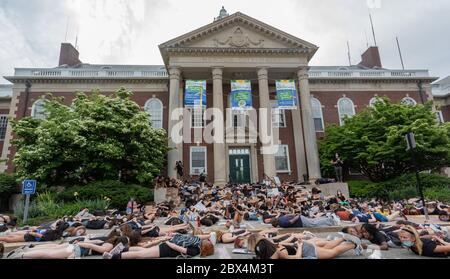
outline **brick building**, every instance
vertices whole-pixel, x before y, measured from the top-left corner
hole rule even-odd
[[[174,148],[168,155],[167,174],[175,177],[175,161],[184,161],[185,173],[195,176],[204,171],[209,181],[222,184],[230,180],[241,182],[254,182],[262,180],[264,175],[279,176],[281,180],[304,180],[304,174],[313,179],[321,177],[316,139],[322,137],[328,123],[343,124],[344,115],[351,116],[367,107],[379,97],[387,97],[397,102],[403,102],[414,105],[433,99],[431,83],[437,79],[429,76],[428,70],[393,70],[383,68],[377,47],[371,47],[363,54],[361,63],[353,66],[309,66],[309,62],[319,48],[315,45],[293,36],[239,12],[229,16],[223,9],[220,16],[211,23],[160,45],[164,65],[152,66],[112,65],[93,65],[80,62],[78,52],[71,44],[62,44],[59,65],[54,68],[16,68],[14,76],[4,77],[11,82],[10,116],[17,120],[26,116],[43,117],[41,96],[49,92],[57,96],[64,96],[66,104],[70,105],[77,91],[88,92],[97,88],[107,95],[122,86],[134,92],[133,99],[145,110],[149,112],[149,117],[155,127],[165,129],[170,133],[176,121],[169,121],[170,112],[183,106],[185,80],[207,80],[207,108],[215,107],[231,115],[230,130],[243,128],[244,133],[248,132],[239,114],[230,111],[230,79],[251,80],[253,108],[272,108],[276,96],[275,79],[295,79],[298,94],[299,108],[294,110],[280,110],[275,108],[271,110],[273,125],[279,130],[281,145],[277,154],[261,154],[262,142],[250,143],[245,135],[242,141],[207,144],[201,139],[188,143],[177,144],[171,138],[169,145]],[[5,132],[2,158],[8,162],[0,166],[1,171],[14,171],[11,159],[15,154],[10,142],[12,137],[10,126]],[[191,122],[192,135],[204,129],[205,121],[194,112],[193,119],[184,120]]]

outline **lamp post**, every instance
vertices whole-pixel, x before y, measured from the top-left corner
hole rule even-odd
[[[419,170],[416,157],[416,149],[417,147],[414,135],[414,133],[410,132],[412,133],[409,133],[405,136],[407,144],[407,151],[411,151],[412,158],[412,162],[414,166],[416,175],[417,187],[420,197],[421,198],[425,216],[427,221],[429,220],[429,216],[422,189],[421,179],[420,177]]]

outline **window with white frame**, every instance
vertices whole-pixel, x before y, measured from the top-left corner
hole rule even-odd
[[[374,107],[377,102],[384,102],[382,101],[384,100],[379,97],[374,97],[370,100],[369,105],[370,107]]]
[[[414,106],[418,104],[417,103],[413,98],[409,97],[406,97],[402,99],[401,103],[404,105]]]
[[[8,124],[8,116],[6,115],[1,115],[0,118],[0,140],[4,140],[6,135],[6,132]]]
[[[193,108],[189,108],[189,110],[191,114],[191,127],[194,128],[203,128],[205,125],[204,115],[205,113],[205,108],[197,107],[191,107]]]
[[[283,109],[279,109],[278,107],[278,103],[275,99],[274,101],[271,101],[272,109],[271,108],[272,121],[273,127],[277,128],[281,128],[286,127],[286,123],[285,110]]]
[[[148,114],[153,127],[157,129],[162,129],[163,127],[163,104],[160,100],[156,98],[152,98],[146,102],[144,109]]]
[[[354,104],[352,100],[346,97],[342,98],[338,101],[338,110],[340,122],[340,125],[344,125],[345,116],[350,118],[354,116],[356,114]]]
[[[247,119],[248,121],[247,112],[244,110],[232,110],[232,115],[233,127],[236,128],[243,128],[247,127]]]
[[[202,173],[207,173],[207,148],[205,147],[191,147],[190,152],[190,169],[191,175],[199,175]]]
[[[437,120],[439,124],[443,124],[444,123],[444,119],[443,116],[442,111],[436,111]]]
[[[33,104],[31,112],[31,116],[36,119],[44,120],[46,118],[45,107],[45,103],[46,101],[42,99],[39,99]]]
[[[275,155],[276,172],[280,173],[288,173],[291,171],[290,168],[289,152],[288,145],[279,145],[278,151]]]
[[[312,115],[316,132],[323,132],[324,130],[324,124],[322,107],[321,103],[318,99],[314,98],[312,98],[311,101],[311,105]]]

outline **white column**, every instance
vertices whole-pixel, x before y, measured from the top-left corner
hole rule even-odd
[[[304,182],[303,175],[307,174],[306,158],[304,138],[302,127],[301,112],[299,105],[296,110],[291,110],[293,131],[295,148],[296,159],[298,178],[298,182]],[[298,93],[297,94],[297,100],[299,100]]]
[[[220,129],[216,128],[214,132],[216,137],[221,137],[219,138],[223,140],[220,142],[214,142],[214,183],[219,186],[225,185],[227,181],[226,168],[226,157],[224,139],[224,129]],[[224,116],[223,91],[223,69],[218,67],[214,67],[212,71],[213,81],[213,107],[219,110]],[[220,135],[215,134],[220,132]]]
[[[171,119],[171,115],[174,110],[180,107],[179,95],[180,89],[181,72],[179,68],[172,67],[174,68],[169,68],[170,87],[169,90],[169,109],[168,118],[169,116],[168,126],[169,148],[171,149],[168,153],[167,160],[168,176],[171,178],[177,178],[177,173],[175,169],[176,162],[182,160],[180,156],[182,149],[182,144],[176,144],[172,139],[171,135],[173,126],[178,122]]]
[[[268,73],[267,68],[260,68],[257,73],[258,74],[259,86],[260,108],[266,108],[268,112],[267,115],[267,120],[270,125],[268,126],[272,128],[272,123],[271,106],[269,94]],[[276,170],[275,162],[275,158],[274,154],[263,154],[264,173],[270,177],[273,177],[277,175]],[[260,131],[264,133],[261,129],[268,129],[264,125],[260,125]],[[269,134],[273,135],[273,131],[269,131]],[[260,118],[262,117],[260,113]],[[261,123],[261,118],[260,122]]]
[[[298,75],[300,91],[299,92],[301,104],[302,116],[304,132],[305,144],[306,150],[307,164],[309,172],[309,178],[311,181],[316,179],[321,178],[320,165],[317,143],[316,133],[314,123],[312,116],[311,105],[311,99],[309,86],[308,73],[308,68],[305,67],[300,69],[297,73]]]

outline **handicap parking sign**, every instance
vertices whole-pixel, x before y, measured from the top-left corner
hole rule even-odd
[[[30,195],[35,194],[36,190],[37,181],[35,180],[24,180],[22,186],[22,194],[26,195]]]

